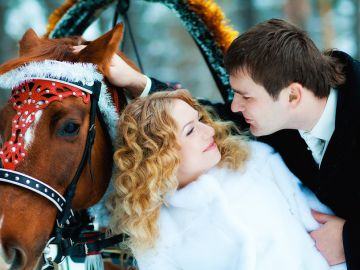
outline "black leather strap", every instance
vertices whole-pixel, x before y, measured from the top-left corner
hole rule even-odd
[[[0,168],[0,182],[3,182],[19,186],[34,192],[44,197],[53,203],[57,207],[60,212],[63,212],[63,207],[65,206],[66,202],[65,198],[54,189],[48,185],[36,179],[29,176],[16,171],[9,170]]]
[[[99,239],[89,242],[77,243],[71,247],[68,242],[68,244],[63,246],[62,248],[66,256],[77,257],[84,257],[92,253],[100,253],[103,249],[125,241],[128,237],[128,236],[124,234],[120,234],[112,237]]]
[[[66,203],[63,212],[59,212],[57,218],[57,222],[58,228],[55,228],[56,233],[55,237],[61,237],[61,231],[67,221],[69,216],[71,216],[71,209],[72,201],[75,195],[76,187],[86,163],[90,156],[92,147],[95,137],[95,123],[96,115],[101,88],[101,82],[95,81],[93,89],[93,93],[91,96],[91,103],[89,125],[89,130],[87,136],[85,147],[82,158],[76,172],[74,177],[66,191],[65,197]]]

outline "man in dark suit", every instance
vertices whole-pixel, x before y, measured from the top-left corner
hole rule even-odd
[[[345,261],[349,270],[360,269],[360,198],[358,162],[360,154],[360,84],[360,63],[343,52],[336,51],[321,53],[304,31],[283,20],[273,19],[256,25],[233,41],[225,57],[225,66],[230,75],[230,82],[234,90],[234,97],[231,107],[232,112],[241,112],[251,131],[258,139],[272,145],[280,154],[291,171],[318,196],[320,200],[334,210],[336,217],[315,212],[314,216],[322,225],[319,229],[311,233],[317,247],[331,265],[335,265]]]

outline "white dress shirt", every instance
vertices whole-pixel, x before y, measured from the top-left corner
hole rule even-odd
[[[331,89],[325,108],[320,118],[316,124],[311,131],[298,130],[301,136],[305,141],[312,152],[314,159],[319,166],[320,167],[322,159],[335,128],[336,111],[337,99],[338,94],[336,89]]]

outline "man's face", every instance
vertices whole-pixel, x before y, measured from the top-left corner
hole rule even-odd
[[[231,110],[234,112],[240,112],[244,115],[245,120],[250,126],[251,133],[255,136],[262,136],[271,134],[282,129],[286,128],[286,121],[288,120],[287,101],[286,97],[280,93],[279,98],[275,101],[268,93],[262,85],[255,83],[248,73],[243,71],[239,71],[230,76],[230,83],[234,91],[234,98],[231,105]]]

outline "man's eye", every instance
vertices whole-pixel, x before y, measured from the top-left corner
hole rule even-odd
[[[186,136],[188,136],[194,131],[194,127],[190,129],[186,134]]]

